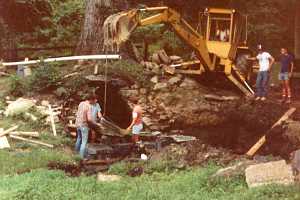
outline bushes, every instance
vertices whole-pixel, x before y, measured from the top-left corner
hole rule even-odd
[[[11,75],[8,80],[8,82],[9,88],[8,93],[14,96],[21,96],[25,94],[25,84],[24,79],[16,75]]]
[[[58,68],[58,65],[54,63],[54,64],[41,63],[40,65],[33,73],[28,79],[28,88],[29,90],[38,92],[46,90],[56,88],[59,84],[60,79],[61,81],[61,74]]]
[[[41,63],[39,67],[36,68],[33,72],[31,76],[25,78],[15,75],[10,76],[8,81],[9,85],[9,88],[8,93],[14,96],[22,96],[32,92],[40,92],[51,89],[54,89],[59,86],[62,76],[60,72],[57,64],[55,64]]]

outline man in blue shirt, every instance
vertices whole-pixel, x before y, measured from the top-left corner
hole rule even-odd
[[[279,75],[279,79],[282,83],[282,103],[286,102],[287,103],[291,103],[291,94],[290,81],[289,81],[292,76],[293,70],[294,69],[293,56],[291,56],[288,52],[286,48],[281,48],[281,52],[280,59],[281,67]]]

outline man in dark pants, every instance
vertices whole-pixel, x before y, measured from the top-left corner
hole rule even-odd
[[[282,82],[282,98],[281,102],[284,103],[284,102],[289,103],[291,103],[291,95],[290,78],[292,77],[293,69],[294,69],[293,56],[289,54],[286,48],[281,48],[281,54],[280,59],[281,67],[278,79]]]
[[[257,76],[256,85],[256,99],[254,100],[258,100],[265,101],[266,99],[268,87],[269,76],[271,69],[272,65],[274,64],[275,60],[268,52],[264,51],[261,45],[259,45],[258,48],[259,53],[258,54],[256,57],[252,58],[248,58],[248,59],[253,60],[258,60],[259,62],[259,71]]]
[[[75,124],[77,128],[77,139],[75,147],[75,151],[79,152],[81,159],[85,158],[86,148],[88,142],[89,128],[89,124],[95,124],[92,117],[92,105],[96,103],[97,101],[97,96],[93,94],[90,94],[87,100],[83,101],[79,104],[78,109],[76,116],[76,120]]]

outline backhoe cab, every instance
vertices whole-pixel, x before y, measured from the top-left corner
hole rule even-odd
[[[129,39],[130,34],[138,27],[153,24],[163,23],[171,25],[173,31],[187,44],[191,47],[199,60],[186,62],[181,65],[170,66],[165,70],[173,73],[196,74],[201,74],[204,72],[213,72],[225,74],[229,80],[237,86],[242,92],[248,96],[253,95],[253,91],[247,82],[251,69],[247,64],[246,54],[251,54],[246,46],[247,40],[247,18],[232,9],[226,9],[208,8],[199,15],[199,26],[200,30],[196,31],[193,27],[186,22],[179,13],[172,9],[167,7],[153,7],[155,8],[136,9],[115,14],[107,18],[104,24],[104,45],[107,50],[118,50],[121,43]]]

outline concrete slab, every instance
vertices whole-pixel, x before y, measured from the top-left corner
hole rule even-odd
[[[271,184],[278,184],[289,185],[294,183],[294,177],[293,173],[292,168],[291,166],[286,164],[287,163],[283,160],[279,161],[271,162],[261,164],[253,165],[249,166],[245,171],[246,177],[246,181],[248,185],[250,188],[260,186]]]

